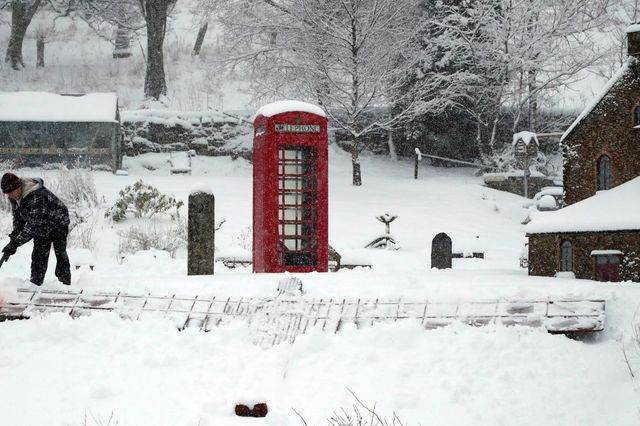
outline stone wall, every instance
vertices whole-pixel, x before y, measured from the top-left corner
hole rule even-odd
[[[635,177],[640,175],[640,128],[634,127],[634,110],[640,103],[640,64],[637,59],[631,57],[629,69],[611,88],[586,117],[582,119],[566,137],[563,142],[565,146],[564,180],[565,194],[565,203],[569,205],[594,195],[597,189],[597,161],[599,157],[606,154],[611,158],[611,187],[619,185]]]
[[[621,261],[630,266],[625,270],[621,270],[621,280],[628,280],[639,281],[637,277],[640,276],[640,263],[631,264],[634,257],[640,256],[640,231],[619,231],[617,232],[571,233],[555,234],[535,234],[529,235],[529,275],[548,276],[554,276],[560,269],[560,247],[563,240],[568,240],[572,243],[573,255],[573,271],[576,277],[582,279],[595,279],[595,258],[591,256],[592,250],[619,250],[623,253]]]
[[[217,111],[187,112],[182,112],[159,110],[122,111],[123,151],[125,155],[134,156],[149,152],[181,151],[194,150],[200,155],[206,155],[213,156],[226,155],[251,159],[252,135],[253,130],[251,122],[246,118],[238,118],[226,116]]]
[[[485,186],[498,190],[513,193],[519,195],[524,196],[524,187],[522,174],[518,175],[496,174],[484,174],[483,179]],[[531,198],[544,187],[550,186],[554,186],[554,178],[543,176],[530,176],[528,179],[528,197]]]

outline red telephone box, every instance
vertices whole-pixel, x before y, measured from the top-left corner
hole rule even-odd
[[[253,165],[253,272],[308,272],[313,271],[326,272],[328,265],[328,174],[327,163],[328,149],[327,120],[323,110],[314,105],[296,101],[283,101],[264,106],[258,112],[254,121]]]

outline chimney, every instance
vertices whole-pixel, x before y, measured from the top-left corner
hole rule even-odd
[[[627,37],[628,55],[633,57],[640,58],[640,23],[636,23],[631,25],[626,29]]]

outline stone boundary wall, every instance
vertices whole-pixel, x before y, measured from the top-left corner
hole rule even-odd
[[[484,185],[490,188],[516,194],[524,197],[524,187],[522,174],[518,175],[513,175],[499,174],[485,174],[483,177]],[[531,198],[544,187],[551,186],[558,186],[553,182],[557,179],[550,177],[539,175],[541,176],[530,176],[528,179],[528,196]]]
[[[592,250],[620,250],[623,254],[621,258],[622,263],[628,262],[633,263],[631,258],[640,256],[640,231],[633,231],[549,234],[529,234],[529,275],[546,276],[554,276],[560,270],[560,248],[562,241],[567,240],[571,241],[573,252],[573,271],[576,277],[582,279],[595,279],[595,259],[591,255]],[[621,280],[630,280],[639,281],[636,277],[640,276],[640,262],[636,262],[634,265],[630,265],[629,270],[623,272],[621,264]]]
[[[130,110],[121,112],[123,153],[128,156],[133,156],[151,152],[183,151],[195,150],[198,155],[243,157],[250,160],[251,156],[253,127],[249,117],[234,117],[215,111],[184,112],[161,110]]]

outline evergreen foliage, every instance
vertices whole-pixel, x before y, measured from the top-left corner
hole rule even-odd
[[[135,218],[139,218],[146,217],[150,218],[159,213],[166,213],[175,208],[175,213],[169,213],[172,219],[179,217],[179,209],[185,204],[181,201],[177,201],[174,197],[160,193],[158,189],[150,185],[146,184],[140,179],[132,185],[127,186],[119,192],[119,197],[113,206],[106,211],[105,217],[109,218],[116,222],[120,222],[126,219],[127,212],[132,212]]]

